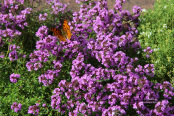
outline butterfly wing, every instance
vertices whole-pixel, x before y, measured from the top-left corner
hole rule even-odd
[[[63,32],[64,32],[65,38],[70,40],[70,39],[72,35],[71,31],[70,30],[70,26],[68,25],[68,21],[66,20],[64,20],[62,28]]]
[[[66,41],[66,39],[63,35],[61,30],[57,29],[57,33],[58,34],[54,35],[58,37],[60,41]]]
[[[60,41],[66,41],[66,39],[69,39],[69,41],[72,35],[71,31],[70,30],[70,26],[68,25],[68,21],[66,20],[64,20],[62,26],[62,28],[60,29],[56,29],[55,27],[51,27],[50,31],[52,31],[54,36],[57,36],[58,37]]]
[[[67,38],[63,37],[62,31],[59,29],[54,28],[56,27],[51,27],[50,31],[54,32],[53,33],[53,35],[58,37],[60,41],[66,41],[66,39]]]

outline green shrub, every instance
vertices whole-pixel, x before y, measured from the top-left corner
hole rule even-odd
[[[5,43],[3,47],[0,47],[0,54],[2,50],[5,57],[0,59],[0,116],[23,116],[30,115],[28,112],[29,107],[39,103],[40,107],[39,115],[41,116],[48,115],[46,116],[62,115],[56,109],[51,108],[51,98],[54,89],[58,87],[58,83],[62,80],[66,80],[70,84],[69,82],[71,81],[70,71],[72,67],[72,61],[76,55],[71,59],[67,58],[65,62],[63,62],[59,76],[55,77],[54,82],[49,86],[43,86],[43,83],[39,83],[38,77],[42,74],[44,74],[46,70],[53,68],[52,60],[56,59],[57,56],[52,55],[48,62],[44,64],[44,67],[35,71],[29,72],[27,68],[26,69],[26,64],[29,60],[29,56],[35,49],[36,43],[39,39],[35,34],[41,26],[45,25],[50,28],[53,21],[55,26],[59,24],[59,19],[63,14],[54,15],[50,13],[52,11],[49,9],[42,10],[37,10],[33,7],[38,6],[34,2],[30,3],[30,0],[27,0],[24,6],[32,7],[33,9],[30,14],[27,15],[26,20],[28,24],[24,29],[17,27],[17,28],[22,34],[14,37],[12,42],[8,37],[4,37],[6,43]],[[141,23],[139,28],[139,32],[146,32],[146,34],[151,33],[151,36],[148,37],[143,33],[139,35],[141,42],[142,47],[147,48],[145,47],[149,46],[153,48],[160,48],[158,51],[151,54],[151,60],[147,59],[147,61],[155,64],[156,71],[156,75],[152,79],[156,78],[156,80],[161,82],[165,80],[173,81],[169,78],[172,78],[174,74],[174,69],[171,68],[174,61],[172,52],[173,32],[174,34],[173,25],[173,19],[172,13],[171,9],[169,14],[165,14],[164,8],[161,12],[165,19],[161,20],[162,22],[156,20],[161,14],[158,16],[159,11],[154,15],[154,11],[150,10],[141,17]],[[9,48],[8,48],[10,44],[15,44],[21,48],[16,51],[22,54],[26,54],[27,56],[23,58],[20,57],[17,61],[10,61],[8,57],[9,52]],[[145,56],[142,57],[142,52],[138,55],[131,52],[132,48],[124,51],[130,57],[139,56],[139,63],[144,65],[147,64]],[[92,64],[96,68],[100,67],[105,69],[104,65],[97,65],[101,63],[92,57],[89,57],[87,61],[85,58],[84,64]],[[11,109],[11,105],[15,102],[22,104],[22,108],[20,112],[16,113]],[[9,76],[13,73],[20,74],[20,79],[15,83],[10,82]],[[44,21],[39,20],[39,13],[45,13],[45,11],[48,15],[47,19]],[[127,115],[137,115],[135,109],[134,110],[130,104]],[[61,104],[66,103],[67,99],[63,93],[61,96],[62,97]],[[104,85],[114,80],[103,80],[105,79],[99,81]],[[97,34],[94,31],[87,37],[91,38],[95,38]],[[101,70],[102,76],[106,77],[105,76],[107,70]],[[171,6],[172,9],[172,5],[165,5],[168,12]],[[163,3],[159,3],[155,5],[156,9]],[[166,24],[167,26],[165,33],[163,26],[166,26],[160,24]],[[81,74],[85,73],[83,68],[79,73]],[[1,29],[5,31],[5,26],[3,25]],[[163,33],[157,31],[163,28]],[[78,46],[74,46],[80,49],[79,52],[82,48]],[[46,106],[41,106],[46,102]],[[59,55],[65,57],[62,55],[64,51]],[[160,63],[154,63],[154,62],[158,61]],[[151,23],[145,23],[149,21]],[[75,32],[80,35],[79,32]],[[96,93],[93,97],[98,94]],[[110,92],[105,92],[108,94]],[[82,113],[78,115],[83,115]],[[85,34],[89,35],[85,32]],[[79,92],[80,94],[83,92]]]
[[[152,11],[151,9],[145,12],[144,13],[144,14],[140,16],[140,20],[141,20],[140,24],[138,28],[139,32],[139,40],[142,47],[145,48],[148,46],[149,46],[153,49],[153,53],[152,53],[150,58],[151,62],[155,65],[155,75],[154,79],[158,81],[159,82],[166,81],[170,81],[173,85],[174,86],[173,80],[174,80],[174,35],[174,1],[172,0],[157,0],[155,3],[154,8]]]

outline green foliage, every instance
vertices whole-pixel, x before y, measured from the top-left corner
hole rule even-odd
[[[46,87],[39,83],[38,77],[45,72],[42,70],[32,73],[28,72],[27,68],[25,66],[29,58],[29,56],[26,57],[26,59],[21,58],[16,61],[12,62],[8,59],[8,56],[4,56],[6,57],[2,59],[0,57],[0,115],[5,116],[21,116],[26,115],[24,116],[31,115],[27,113],[28,107],[36,103],[40,103],[41,106],[43,103],[47,103],[50,105],[51,100],[50,99],[50,95],[52,95],[52,91],[55,86]],[[149,46],[154,49],[160,48],[151,55],[151,62],[155,64],[155,68],[156,74],[154,79],[161,82],[165,80],[169,80],[174,86],[174,68],[172,68],[174,61],[174,45],[173,47],[174,41],[174,15],[171,15],[174,13],[174,9],[172,9],[174,3],[172,0],[168,0],[169,2],[168,4],[165,0],[156,3],[155,5],[154,10],[150,10],[141,17],[141,23],[139,27],[139,32],[143,33],[138,36],[141,42],[141,47],[145,48]],[[43,25],[50,27],[53,21],[58,23],[60,18],[64,15],[60,14],[56,16],[52,16],[49,9],[42,11],[34,11],[29,14],[27,18],[28,26],[21,30],[22,35],[18,36],[13,42],[14,42],[21,47],[20,52],[21,54],[25,54],[29,55],[35,48],[36,42],[38,39],[35,34],[39,27]],[[61,80],[65,79],[70,83],[70,78],[69,72],[71,68],[71,64],[73,59],[65,61],[59,76],[53,85],[58,84]],[[49,116],[60,115],[56,110],[47,105],[47,108],[40,108],[40,115],[44,116],[45,115]],[[17,102],[22,104],[22,110],[18,113],[16,113],[10,109],[13,102]],[[11,73],[19,73],[21,76],[17,83],[11,83],[9,77]],[[39,21],[38,17],[40,13],[46,13],[50,16],[43,22]],[[94,61],[92,58],[85,62],[95,65],[93,66],[97,68],[98,61]],[[5,54],[9,54],[8,47],[8,43],[1,49]],[[146,57],[140,59],[141,64],[145,64]],[[66,15],[72,17],[72,12],[68,11]],[[49,68],[49,63],[44,67],[45,70]],[[136,111],[131,110],[133,116]],[[164,24],[166,24],[167,28],[163,28]],[[97,35],[91,34],[91,38]],[[26,6],[31,6],[28,2]],[[140,53],[138,57],[142,57]],[[166,6],[164,9],[164,2]],[[147,37],[149,33],[149,38]],[[129,50],[126,52],[129,53]],[[33,2],[32,5],[33,8]]]
[[[153,79],[157,80],[158,82],[169,81],[174,85],[173,81],[174,79],[173,65],[174,63],[174,45],[173,47],[174,41],[174,8],[174,1],[172,0],[157,0],[155,3],[154,8],[153,10],[149,10],[143,14],[140,18],[141,21],[138,29],[140,33],[139,38],[140,43],[143,49],[144,48],[151,47],[152,50],[153,48],[153,53],[152,53],[150,58],[152,64],[153,63],[155,66],[155,76]]]
[[[45,24],[42,23],[44,22],[39,21],[39,14],[45,12],[43,11],[38,12],[36,11],[32,11],[27,17],[26,22],[29,24],[23,29],[17,29],[22,33],[20,36],[16,36],[10,44],[7,40],[4,46],[0,48],[3,52],[5,56],[4,59],[0,58],[0,110],[0,115],[3,116],[21,116],[26,115],[24,116],[29,116],[28,111],[29,106],[34,105],[40,102],[40,106],[44,103],[50,103],[50,96],[52,93],[52,89],[47,87],[43,86],[39,83],[38,76],[41,76],[39,75],[45,72],[41,71],[43,70],[32,73],[27,70],[26,65],[27,62],[29,58],[28,54],[32,53],[35,48],[36,42],[39,38],[35,35],[39,27],[43,26],[41,25],[50,25],[51,19],[51,17],[49,17]],[[19,53],[23,54],[27,54],[27,58],[20,58],[16,61],[10,61],[8,57],[9,52],[8,48],[11,43],[13,43],[14,43],[21,48],[18,52]],[[53,108],[47,106],[47,108],[42,108],[39,110],[43,113],[40,115],[53,115],[55,111],[51,109]],[[13,102],[21,103],[22,105],[22,110],[17,113],[15,113],[11,108],[11,104],[12,106]],[[16,73],[21,75],[21,76],[17,83],[14,83],[10,82],[10,78],[9,77],[11,73]],[[49,16],[50,15],[50,11],[48,10],[47,12]],[[25,3],[26,6],[31,7],[27,2],[27,6]]]

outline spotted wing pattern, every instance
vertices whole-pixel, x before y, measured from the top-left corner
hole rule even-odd
[[[51,27],[50,30],[51,31],[53,32],[53,35],[58,37],[60,41],[66,41],[66,39],[69,39],[69,41],[72,35],[72,34],[70,30],[70,26],[68,25],[68,21],[66,20],[64,20],[62,26],[62,28],[60,29],[54,28],[56,27]]]

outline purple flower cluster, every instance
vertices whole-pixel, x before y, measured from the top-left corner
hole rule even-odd
[[[47,13],[43,13],[45,14],[40,14],[39,16],[39,20],[44,20],[42,21],[46,20],[47,16],[48,16]]]
[[[14,73],[10,75],[10,81],[14,83],[16,83],[18,78],[20,78],[20,75],[18,74],[14,74]]]
[[[38,77],[39,79],[40,84],[41,82],[45,85],[43,86],[47,86],[51,84],[52,84],[52,83],[54,79],[56,74],[58,77],[58,72],[60,72],[60,70],[54,70],[56,71],[48,70],[47,71],[47,72]],[[59,66],[58,65],[58,67],[59,67]]]
[[[53,55],[58,57],[60,53],[57,51],[62,51],[63,48],[60,48],[62,47],[57,45],[58,39],[58,38],[54,36],[50,36],[49,34],[48,38],[46,35],[48,34],[48,28],[45,26],[41,26],[43,27],[40,27],[36,33],[36,34],[40,39],[36,44],[36,48],[37,50],[30,54],[30,58],[31,58],[29,62],[28,61],[26,65],[28,69],[28,71],[36,70],[35,71],[43,67],[44,63],[50,62],[49,59],[49,57],[52,57]],[[46,73],[39,76],[39,82],[41,82],[45,85],[43,86],[47,86],[53,83],[54,77],[60,75],[58,74],[61,70],[61,66],[62,67],[61,61],[59,61],[53,60],[52,62],[54,65],[52,70],[50,70],[46,71]]]
[[[14,45],[10,45],[9,48],[10,51],[9,56],[10,61],[13,61],[18,59],[18,56],[21,57],[25,58],[26,56],[26,55],[18,53],[17,50],[18,49],[20,49],[20,47],[15,45],[14,43]]]
[[[9,57],[10,61],[13,61],[18,59],[17,52],[18,51],[12,51],[9,53]]]
[[[142,50],[147,53],[146,56],[147,58],[151,57],[148,55],[150,54],[154,51],[150,48],[152,47],[147,47],[147,49]]]
[[[19,104],[16,102],[14,102],[12,106],[11,104],[11,109],[15,111],[13,112],[17,112],[16,113],[20,110],[21,110],[21,108],[22,104],[20,102]]]
[[[51,7],[53,11],[53,12],[50,13],[53,14],[58,15],[60,12],[64,13],[64,12],[67,8],[67,4],[64,4],[62,3],[58,0],[46,0],[46,3],[50,4],[52,7]]]
[[[156,115],[162,115],[160,116],[170,115],[174,113],[174,106],[170,107],[169,104],[170,104],[168,100],[163,100],[159,102],[155,105],[155,110],[154,111]]]
[[[37,36],[41,39],[45,37],[48,33],[48,28],[45,26],[41,26],[43,27],[40,27],[36,33],[36,37]]]
[[[99,2],[90,2],[86,0],[80,0],[84,3],[81,7],[80,11],[73,14],[73,20],[71,23],[71,27],[73,36],[66,42],[59,42],[57,37],[48,35],[48,28],[45,26],[40,27],[36,33],[36,34],[40,39],[36,44],[36,50],[30,54],[30,60],[26,65],[29,71],[36,70],[36,71],[40,68],[44,68],[47,62],[50,65],[49,70],[39,76],[39,82],[43,82],[44,86],[48,86],[53,83],[54,79],[60,75],[59,73],[62,69],[64,62],[70,59],[72,59],[70,72],[71,80],[69,81],[65,79],[60,81],[57,88],[55,88],[51,97],[51,107],[57,110],[63,114],[68,111],[70,116],[77,115],[80,113],[87,116],[88,115],[104,116],[109,115],[127,115],[130,107],[134,109],[139,115],[174,115],[173,111],[173,104],[169,104],[174,94],[174,90],[169,82],[163,82],[163,84],[158,83],[154,84],[147,79],[154,76],[154,68],[153,64],[145,64],[143,67],[141,64],[135,65],[139,59],[136,57],[137,51],[141,48],[140,44],[136,38],[138,22],[139,22],[138,17],[140,16],[141,8],[136,6],[133,7],[133,16],[128,12],[130,11],[122,10],[122,5],[126,0],[117,0],[113,10],[108,10],[107,4],[107,0],[99,0]],[[154,100],[154,103],[146,105],[150,100]],[[135,57],[130,57],[127,53],[131,54]],[[56,59],[50,62],[51,58],[55,58]],[[57,9],[55,13],[60,12]],[[97,63],[99,65],[92,66]]]
[[[4,2],[0,8],[0,47],[4,47],[2,46],[8,43],[6,42],[10,42],[11,43],[13,39],[17,37],[19,35],[21,35],[20,28],[23,29],[25,29],[23,28],[29,24],[26,21],[27,14],[30,14],[31,8],[24,8],[23,3],[24,5],[24,0],[4,0]],[[12,61],[17,60],[19,56],[21,57],[25,57],[27,56],[19,53],[17,53],[16,48],[14,49],[9,49],[12,50],[9,54],[9,59]],[[4,58],[4,55],[1,55],[0,57],[3,58]],[[18,47],[17,49],[19,49]],[[8,40],[10,41],[7,41]]]
[[[36,105],[30,106],[28,110],[28,114],[34,114],[36,116],[39,114],[39,108],[40,110],[39,105],[39,103],[36,103]]]
[[[4,0],[4,4],[3,5],[0,9],[0,25],[1,23],[0,28],[1,26],[0,33],[1,31],[0,36],[3,37],[8,37],[12,38],[16,36],[17,35],[21,35],[21,33],[22,32],[18,31],[17,27],[19,27],[23,29],[24,29],[24,27],[28,25],[26,21],[26,15],[29,14],[32,9],[30,8],[25,8],[24,10],[23,2],[24,4],[24,0],[17,0],[19,1],[13,0]]]

